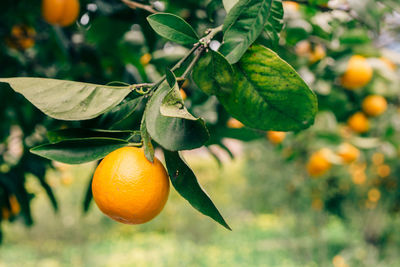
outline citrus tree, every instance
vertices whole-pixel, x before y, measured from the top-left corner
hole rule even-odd
[[[28,171],[38,177],[56,207],[55,197],[43,177],[50,160],[71,164],[78,164],[103,159],[96,171],[92,186],[94,197],[101,210],[114,219],[127,223],[142,223],[152,218],[162,209],[168,195],[169,178],[176,191],[196,209],[229,229],[228,224],[199,184],[193,172],[183,159],[179,151],[217,144],[222,145],[222,137],[235,137],[239,139],[251,139],[263,136],[264,130],[297,131],[310,127],[318,107],[315,95],[292,67],[275,53],[271,47],[277,46],[283,23],[282,1],[212,1],[158,2],[142,3],[131,1],[98,1],[94,4],[75,1],[58,1],[44,0],[41,9],[43,22],[38,8],[30,9],[22,4],[9,8],[14,11],[29,12],[30,16],[22,23],[16,24],[9,11],[4,19],[11,27],[11,31],[7,31],[4,57],[22,64],[32,64],[32,70],[8,72],[1,74],[12,78],[1,78],[1,92],[16,98],[23,103],[19,107],[10,101],[2,116],[9,116],[10,110],[16,114],[4,128],[4,140],[14,125],[21,125],[23,119],[32,126],[28,129],[20,128],[22,148],[14,163],[3,157],[1,204],[3,211],[13,211],[13,203],[20,203],[23,215],[28,223],[32,222],[29,210],[30,195],[24,188],[25,175]],[[249,129],[227,129],[226,123],[233,116]],[[167,172],[154,155],[155,146],[163,149]],[[55,53],[40,52],[39,46],[50,46],[53,41],[59,46]],[[65,67],[58,68],[50,59],[55,59]],[[89,186],[86,201],[86,209],[92,192]],[[5,155],[11,146],[4,145]],[[184,100],[183,87],[189,97]],[[2,219],[13,219],[7,213]],[[78,14],[82,14],[77,24],[73,23],[78,18]],[[31,103],[27,104],[21,95]]]
[[[142,223],[154,217],[162,208],[168,196],[169,183],[164,183],[168,176],[177,192],[196,209],[229,229],[229,225],[197,181],[194,173],[185,162],[180,151],[217,145],[230,152],[222,141],[225,137],[247,141],[268,138],[287,159],[300,165],[307,177],[326,177],[309,183],[294,183],[299,186],[310,186],[314,192],[312,207],[336,211],[343,204],[340,188],[348,188],[346,196],[365,200],[365,193],[379,199],[381,191],[375,186],[369,186],[353,194],[353,183],[344,173],[365,170],[369,160],[374,158],[382,172],[388,171],[380,153],[387,153],[388,144],[396,146],[396,86],[398,82],[393,57],[378,40],[378,36],[388,36],[396,30],[390,22],[390,15],[400,6],[394,1],[329,1],[325,0],[291,1],[270,0],[154,1],[107,0],[89,1],[58,1],[44,0],[41,6],[25,1],[7,4],[0,19],[3,24],[1,57],[8,67],[1,70],[1,77],[18,77],[0,79],[1,93],[7,101],[2,112],[2,147],[0,193],[3,220],[12,220],[20,214],[28,224],[32,223],[29,206],[32,195],[25,189],[25,176],[29,173],[37,177],[57,210],[56,199],[44,177],[46,169],[53,167],[50,160],[71,164],[77,164],[104,159],[95,172],[93,185],[88,185],[83,208],[88,209],[92,195],[101,210],[114,219],[127,223]],[[166,166],[166,172],[154,155],[156,146],[163,150]],[[17,154],[12,148],[12,136],[19,141]],[[153,178],[148,181],[139,179],[137,185],[132,185],[133,177]],[[317,112],[317,102],[319,110],[315,126],[305,131],[301,131],[312,125]],[[150,198],[134,193],[145,189]],[[137,211],[125,210],[129,206],[135,207]],[[123,185],[123,195],[117,188]],[[154,190],[159,183],[161,191]]]

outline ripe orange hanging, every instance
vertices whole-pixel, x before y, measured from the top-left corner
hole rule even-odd
[[[307,164],[307,170],[310,176],[315,176],[313,177],[319,176],[324,174],[330,169],[332,165],[330,161],[328,160],[329,156],[330,152],[331,153],[329,149],[321,149],[321,150],[314,152],[311,156]]]
[[[357,89],[363,87],[369,83],[373,75],[373,70],[365,57],[358,55],[353,55],[350,59],[347,65],[347,68],[340,81],[343,87],[347,89],[352,90]]]
[[[343,160],[343,162],[348,164],[349,163],[356,161],[359,158],[360,152],[357,148],[352,145],[348,143],[344,143],[340,145],[337,153],[339,157]]]
[[[125,147],[116,150],[107,155],[101,162],[95,171],[92,184],[93,197],[100,210],[108,216],[117,221],[128,224],[140,224],[149,221],[159,214],[163,208],[168,198],[169,190],[169,180],[165,169],[161,162],[156,158],[154,158],[154,164],[147,160],[142,149],[133,147]]]
[[[63,27],[68,26],[75,22],[78,17],[80,9],[80,5],[79,0],[43,0],[42,5],[42,13],[44,20],[50,24],[55,25],[61,26]]]
[[[286,134],[285,132],[277,131],[268,131],[267,133],[267,137],[269,141],[273,144],[280,144],[285,138]]]
[[[348,126],[354,131],[358,133],[364,133],[368,131],[369,129],[369,121],[367,117],[361,112],[357,112],[351,116],[348,120]]]
[[[387,108],[387,102],[385,98],[379,95],[369,95],[363,100],[362,105],[363,110],[367,115],[372,116],[378,116],[385,112]]]

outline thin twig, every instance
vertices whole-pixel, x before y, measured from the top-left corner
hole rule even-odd
[[[158,11],[154,9],[151,5],[146,5],[136,2],[129,0],[121,0],[122,2],[130,8],[133,9],[142,9],[147,11],[151,13],[157,13]]]
[[[182,76],[177,78],[177,81],[183,80],[187,77],[194,66],[199,59],[202,53],[208,46],[210,42],[215,36],[218,33],[222,31],[222,25],[218,26],[218,27],[211,29],[206,32],[207,35],[198,42],[199,43],[194,44],[190,51],[171,68],[172,72],[180,68],[185,61],[192,56],[193,53],[199,50],[199,52],[194,58],[191,62],[188,67],[184,72]],[[131,89],[141,94],[147,94],[156,90],[161,83],[166,79],[166,75],[163,75],[157,82],[153,83],[149,83],[135,84],[131,85]],[[142,90],[145,88],[151,88],[148,90]],[[124,1],[128,0],[121,0]]]
[[[201,55],[205,49],[203,46],[202,48],[200,48],[197,54],[194,58],[190,63],[189,65],[182,75],[183,78],[187,78],[189,75],[194,66],[200,58]]]

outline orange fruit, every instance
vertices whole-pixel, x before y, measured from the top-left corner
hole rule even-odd
[[[380,57],[380,59],[388,68],[392,70],[396,70],[397,67],[395,63],[394,63],[390,60],[384,57]]]
[[[298,42],[295,47],[295,51],[298,56],[304,56],[302,57],[308,56],[311,52],[311,45],[309,41],[304,40],[299,42]]]
[[[242,128],[244,127],[243,123],[242,123],[236,119],[232,118],[230,118],[227,122],[227,127],[229,128],[233,128],[237,129]]]
[[[168,176],[164,167],[158,159],[154,157],[154,164],[147,160],[142,149],[133,147],[125,147],[116,150],[107,155],[101,162],[95,171],[92,183],[92,187],[93,197],[100,210],[108,216],[116,221],[128,224],[141,224],[149,221],[159,214],[162,210],[168,198],[170,186]]]
[[[373,164],[378,166],[383,164],[384,162],[384,154],[377,152],[372,155],[372,162]]]
[[[368,191],[368,200],[372,202],[376,202],[380,199],[381,195],[380,191],[376,188],[373,188]]]
[[[186,92],[182,89],[180,89],[180,93],[183,100],[184,100],[188,97],[187,96]]]
[[[365,57],[357,55],[352,56],[348,62],[346,71],[342,76],[340,80],[343,87],[350,90],[357,89],[363,87],[369,83],[373,75],[373,70]]]
[[[331,167],[331,163],[328,159],[330,151],[326,149],[322,149],[318,151],[313,153],[310,158],[307,164],[307,170],[310,176],[318,176],[322,175],[328,171]]]
[[[295,47],[295,51],[298,56],[307,57],[310,62],[310,63],[314,63],[320,60],[326,56],[325,47],[320,44],[315,44],[313,48],[311,44],[309,41],[304,40],[297,43]]]
[[[68,186],[72,184],[74,179],[73,180],[73,176],[71,174],[65,173],[67,174],[63,174],[61,177],[61,184],[65,185],[63,186]]]
[[[277,131],[268,131],[267,133],[267,137],[269,141],[273,144],[280,144],[285,138],[286,134],[285,132]]]
[[[11,195],[9,198],[11,210],[11,214],[13,215],[17,215],[20,211],[21,209],[19,203],[17,199],[14,195]]]
[[[80,5],[79,0],[42,0],[42,11],[43,19],[50,24],[64,27],[73,24],[77,20],[80,10]]]
[[[2,207],[2,208],[1,212],[2,210],[1,217],[2,219],[7,220],[11,217],[11,213],[10,212],[6,207]]]
[[[384,178],[390,175],[391,171],[391,169],[389,165],[383,164],[377,167],[377,174],[382,178]]]
[[[370,116],[376,116],[380,115],[386,111],[387,107],[387,102],[385,98],[381,96],[377,95],[369,95],[363,100],[362,104],[362,108],[365,113]]]
[[[357,112],[351,116],[348,120],[347,122],[349,127],[354,131],[358,133],[363,133],[368,131],[369,129],[369,121],[367,117],[361,112]]]
[[[297,2],[293,1],[285,1],[281,4],[283,4],[284,11],[287,12],[295,12],[299,10],[300,9],[300,5]]]
[[[340,156],[344,163],[349,163],[353,162],[357,160],[360,154],[360,152],[357,148],[352,145],[348,143],[344,143],[340,145],[338,151],[338,156]]]
[[[314,63],[320,60],[326,56],[325,48],[321,45],[320,44],[316,44],[314,48],[311,52],[309,56],[309,61],[312,63]]]
[[[148,65],[152,58],[151,54],[147,53],[145,53],[145,54],[141,56],[140,61],[140,63],[144,66]]]
[[[25,50],[34,46],[35,42],[36,33],[35,29],[29,26],[25,25],[14,25],[11,30],[11,32],[10,36],[6,40],[7,45],[12,48],[23,50]]]
[[[346,262],[346,261],[342,256],[338,255],[337,255],[332,259],[332,263],[334,267],[349,267],[349,266]]]
[[[319,198],[315,198],[314,200],[313,198],[311,205],[312,209],[314,209],[316,211],[321,211],[323,207],[323,203],[321,199]]]

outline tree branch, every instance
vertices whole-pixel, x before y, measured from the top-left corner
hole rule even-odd
[[[121,0],[122,2],[130,8],[133,9],[142,9],[147,11],[151,13],[156,13],[159,11],[156,11],[153,7],[149,5],[145,5],[140,3],[129,0]]]

